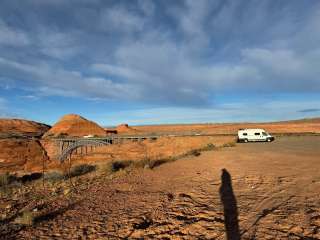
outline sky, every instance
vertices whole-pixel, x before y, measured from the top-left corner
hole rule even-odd
[[[276,121],[320,116],[320,1],[316,0],[173,0],[23,0],[1,0],[0,17],[0,118],[23,118],[53,124],[64,114],[75,113],[106,126],[128,123],[132,125],[152,124],[263,121]]]

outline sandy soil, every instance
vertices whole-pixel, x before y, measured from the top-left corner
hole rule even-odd
[[[302,136],[300,137],[282,137],[271,143],[259,143],[239,144],[235,147],[221,149],[203,153],[198,157],[190,157],[166,164],[152,170],[131,171],[127,173],[123,171],[110,177],[95,174],[81,177],[75,190],[62,197],[57,196],[51,207],[55,209],[54,214],[41,218],[32,226],[21,228],[15,227],[8,222],[2,222],[1,229],[4,237],[16,239],[30,239],[34,238],[49,239],[203,239],[225,239],[226,234],[233,239],[272,239],[320,239],[320,172],[320,136]],[[37,207],[41,212],[41,204],[29,201],[29,206]],[[12,226],[10,231],[4,227]]]
[[[92,163],[108,161],[125,160],[139,161],[145,159],[149,159],[153,160],[164,159],[172,157],[177,157],[187,153],[191,150],[200,149],[207,146],[208,144],[212,144],[217,147],[229,143],[235,142],[236,138],[232,136],[198,136],[194,137],[161,137],[156,140],[146,140],[137,142],[127,141],[119,144],[97,147],[93,152],[89,152],[85,155],[81,155],[81,151],[75,151],[72,157],[72,161],[75,163]]]
[[[243,128],[262,128],[271,133],[320,133],[320,118],[310,119],[278,122],[264,123],[219,123],[197,124],[189,124],[167,125],[133,126],[138,132],[136,133],[143,134],[156,134],[193,134],[197,133],[204,134],[229,134],[236,135],[238,129]]]

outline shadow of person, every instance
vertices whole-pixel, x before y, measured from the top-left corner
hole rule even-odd
[[[236,198],[233,192],[231,176],[227,170],[223,168],[221,178],[221,185],[219,190],[221,202],[222,202],[224,209],[224,221],[226,233],[227,240],[236,240],[240,239],[239,225],[238,218],[238,212]]]

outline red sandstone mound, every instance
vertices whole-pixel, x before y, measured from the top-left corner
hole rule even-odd
[[[122,124],[118,125],[116,129],[117,131],[117,133],[122,134],[134,134],[138,132],[137,130],[133,128],[128,126],[128,124]]]
[[[64,136],[81,137],[90,135],[95,136],[106,136],[106,131],[101,127],[97,124],[82,117],[78,115],[74,114],[70,114],[62,117],[49,131],[45,133],[44,138],[49,137],[60,137]]]
[[[47,156],[44,150],[38,141],[29,139],[14,139],[0,139],[0,173],[8,171],[12,172],[13,171],[23,171],[27,172],[32,171],[37,171],[41,169],[44,161],[48,160]]]
[[[32,136],[37,137],[41,136],[46,132],[49,130],[50,126],[36,122],[32,121],[17,119],[0,119],[0,137],[4,138],[9,137],[15,136],[19,137],[20,136]]]

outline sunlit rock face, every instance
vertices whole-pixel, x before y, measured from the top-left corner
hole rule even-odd
[[[64,116],[55,124],[53,126],[44,136],[44,138],[53,137],[65,136],[80,137],[87,136],[89,135],[103,137],[101,136],[106,136],[106,131],[101,127],[97,124],[82,117],[78,115],[74,114],[69,114]]]
[[[45,161],[45,163],[48,159],[46,153],[39,142],[40,141],[28,139],[20,139],[8,138],[6,139],[0,139],[0,172],[7,171],[21,171],[25,172],[36,171],[40,169]]]
[[[39,137],[41,136],[50,129],[50,126],[40,123],[32,121],[25,120],[19,119],[0,119],[0,137],[4,138],[11,137]]]

